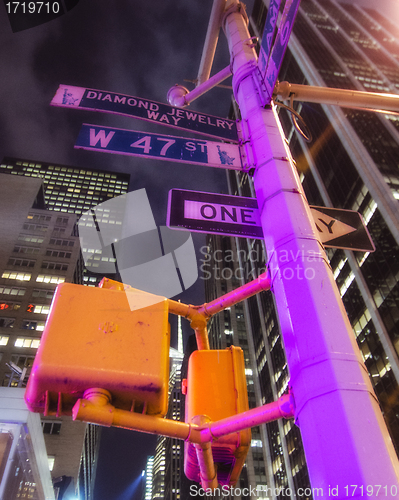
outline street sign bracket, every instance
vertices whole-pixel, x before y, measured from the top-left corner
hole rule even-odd
[[[252,175],[256,167],[256,163],[252,151],[252,146],[251,135],[249,131],[247,120],[242,120],[237,123],[237,131],[239,139],[239,144],[240,150],[242,154],[241,158],[242,168],[243,172],[248,173]],[[248,139],[244,140],[243,137],[248,137]]]

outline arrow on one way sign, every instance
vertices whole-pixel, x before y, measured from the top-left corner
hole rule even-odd
[[[337,238],[343,236],[352,232],[356,231],[356,228],[327,215],[312,207],[311,209],[312,213],[315,223],[316,227],[323,242],[328,242],[332,238]]]
[[[360,214],[356,211],[323,207],[318,207],[310,206],[312,215],[321,240],[324,246],[332,248],[339,248],[353,250],[373,252],[375,248],[366,226]]]

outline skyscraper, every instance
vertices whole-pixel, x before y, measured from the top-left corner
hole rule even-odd
[[[145,487],[143,491],[143,500],[152,500],[153,476],[154,457],[150,455],[147,459],[146,467],[144,475],[145,479]]]
[[[120,196],[128,191],[130,175],[121,173],[93,170],[43,162],[5,157],[0,165],[0,172],[15,175],[41,178],[43,182],[43,191],[44,201],[48,209],[57,212],[71,213],[80,216],[92,208],[114,197]],[[79,260],[74,279],[74,282],[92,286],[96,286],[103,276],[88,271],[83,267],[83,262]],[[106,210],[103,216],[112,222],[113,214]]]
[[[183,454],[184,444],[181,440],[162,436],[158,436],[154,457],[152,500],[176,500],[183,498],[181,494],[181,483],[183,475]],[[167,419],[176,420],[184,420],[182,408],[182,384],[181,371],[183,359],[183,345],[181,323],[181,318],[179,315],[177,331],[178,349],[170,348],[170,364],[169,387],[168,393],[169,397],[168,411],[166,417]]]
[[[173,500],[178,500],[182,498],[181,493],[181,480],[183,472],[183,454],[184,444],[182,440],[171,438],[166,438],[165,443],[165,488],[164,499]],[[168,412],[166,417],[173,420],[184,420],[182,413],[181,369],[183,357],[183,353],[172,348],[170,353],[171,359],[171,366],[169,384],[169,403]]]
[[[375,253],[328,249],[327,254],[357,341],[395,446],[399,452],[399,406],[397,402],[399,373],[399,287],[398,283],[399,269],[399,141],[397,116],[354,109],[344,109],[334,106],[302,103],[293,105],[300,113],[314,139],[309,145],[296,130],[286,110],[280,109],[280,118],[310,204],[355,210],[362,214],[376,247]],[[332,0],[302,0],[279,78],[291,83],[379,92],[399,93],[399,30],[374,10]],[[220,314],[210,329],[211,341],[214,347],[223,347],[232,342],[243,347],[247,366],[253,372],[253,385],[249,385],[250,404],[260,405],[277,399],[289,386],[289,374],[272,294],[263,292],[242,304]],[[277,488],[289,488],[293,491],[310,486],[299,428],[291,421],[280,420],[260,427],[253,444],[259,440],[263,447],[252,450],[256,484],[266,484],[272,498],[279,498]],[[265,269],[267,258],[262,241],[212,236],[203,252],[207,300],[252,279]],[[255,196],[250,174],[241,174],[231,171],[228,175],[230,193],[242,196]],[[269,1],[256,0],[250,21],[250,28],[254,36],[262,36]],[[239,322],[244,318],[246,334],[240,336]]]
[[[25,387],[56,286],[60,282],[67,281],[95,286],[102,276],[85,272],[80,253],[79,239],[75,225],[79,215],[102,202],[128,191],[129,175],[83,169],[54,164],[5,157],[0,166],[0,174],[3,179],[1,232],[3,242],[0,254],[1,281],[0,286],[0,304],[1,349],[0,374],[3,386],[16,387]],[[53,478],[58,480],[59,489],[73,489],[76,484],[82,499],[92,499],[99,446],[100,427],[74,423],[67,419],[52,419],[48,417],[43,419],[43,430]],[[105,218],[112,219],[112,214],[104,213]],[[68,486],[65,481],[70,481],[71,476],[75,480]]]
[[[48,210],[75,214],[79,215],[93,207],[109,199],[127,192],[130,176],[126,174],[81,168],[43,162],[5,157],[0,165],[0,172],[31,177],[37,177],[43,179],[43,190],[45,203]]]
[[[75,214],[61,214],[45,210],[43,196],[42,181],[38,179],[0,174],[0,202],[1,206],[0,237],[2,244],[0,255],[0,333],[1,339],[0,358],[0,378],[2,387],[15,388],[25,388],[44,327],[56,285],[65,281],[72,281],[80,250],[78,238],[74,233],[76,218]],[[72,478],[77,479],[86,425],[81,423],[74,427],[70,419],[58,419],[42,417],[42,428],[46,444],[47,457],[41,457],[42,462],[48,459],[53,478],[63,477],[58,483],[61,489],[68,488]],[[10,499],[14,497],[7,485],[2,484]],[[71,486],[74,490],[74,481]]]

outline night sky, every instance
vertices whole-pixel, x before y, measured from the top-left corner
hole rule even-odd
[[[0,119],[0,157],[8,156],[80,167],[126,172],[131,175],[130,190],[145,188],[158,225],[165,225],[168,190],[176,188],[221,193],[227,193],[225,172],[220,169],[128,157],[73,149],[82,122],[180,136],[190,136],[184,132],[122,116],[80,110],[51,107],[50,102],[60,84],[64,84],[110,91],[165,102],[168,89],[178,82],[192,89],[194,84],[183,81],[196,78],[213,0],[149,0],[145,1],[125,0],[80,0],[77,6],[64,16],[31,29],[13,33],[5,13],[5,5],[0,5],[1,110]],[[140,486],[134,493],[127,488],[138,477],[145,466],[145,456],[153,453],[155,439],[130,431],[104,428],[95,495],[95,500],[128,500],[141,498]],[[229,110],[231,91],[217,87],[193,103],[191,109],[225,118]],[[212,73],[217,72],[229,64],[227,45],[222,32]],[[197,304],[203,302],[203,281],[199,281],[179,297],[184,302]],[[386,0],[377,4],[391,16],[395,11],[399,17],[397,0]],[[203,235],[193,234],[197,251],[205,242]],[[361,0],[361,4],[375,5],[375,1]],[[253,1],[246,2],[250,14]]]
[[[0,6],[1,100],[0,129],[0,155],[50,162],[78,167],[120,171],[131,174],[130,190],[145,188],[158,225],[165,225],[168,191],[173,188],[228,193],[224,170],[213,168],[136,158],[73,149],[82,122],[180,136],[190,136],[183,131],[121,116],[88,111],[51,107],[50,102],[60,84],[64,84],[110,91],[165,102],[168,89],[178,82],[192,89],[194,84],[183,80],[193,80],[197,77],[212,1],[158,0],[141,2],[122,0],[80,0],[79,4],[64,16],[40,26],[16,33],[12,33],[3,5]],[[141,497],[140,485],[134,492],[128,489],[144,468],[146,456],[154,453],[155,437],[119,429],[103,429],[95,495],[95,500],[128,500]],[[230,90],[215,89],[192,104],[191,109],[226,118],[230,105]],[[203,281],[199,281],[179,297],[183,302],[198,304],[203,302]],[[222,33],[213,72],[218,71],[229,64],[227,44]],[[193,234],[197,251],[206,242],[203,235]],[[190,330],[184,319],[186,332]],[[175,331],[171,340],[175,342]]]

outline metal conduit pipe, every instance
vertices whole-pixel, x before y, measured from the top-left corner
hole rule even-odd
[[[217,438],[265,423],[271,422],[280,418],[293,418],[295,413],[294,398],[290,393],[281,397],[276,401],[218,421],[209,423],[206,427],[200,429],[202,441],[207,442]]]
[[[204,81],[208,80],[211,70],[218,41],[219,33],[221,25],[221,19],[225,8],[226,0],[214,0],[211,13],[201,59],[197,79],[197,86],[201,85]]]
[[[168,300],[168,304],[169,312],[176,315],[179,315],[185,318],[189,318],[191,316],[192,312],[192,311],[195,306],[189,305],[176,301],[169,299]]]
[[[84,394],[85,398],[77,401],[73,408],[72,413],[73,420],[80,420],[86,422],[94,423],[108,427],[112,426],[126,428],[142,432],[186,440],[192,430],[193,425],[178,421],[170,420],[159,417],[148,415],[117,409],[110,404],[111,398],[111,394],[107,391],[103,389],[91,389]],[[192,432],[192,439],[195,439],[196,433]]]
[[[208,441],[207,443],[195,444],[196,453],[200,470],[201,485],[205,490],[209,488],[214,489],[218,487],[218,482],[216,472],[216,470],[213,459],[211,444]]]
[[[94,388],[85,392],[84,398],[77,401],[72,411],[73,420],[79,420],[109,427],[114,426],[185,440],[202,445],[212,442],[214,439],[281,418],[294,418],[294,399],[291,393],[282,396],[279,400],[215,422],[211,422],[208,417],[202,415],[194,417],[191,424],[159,417],[117,409],[110,404],[111,395],[108,391],[98,388]],[[214,476],[211,474],[207,474],[208,479]],[[207,448],[202,447],[203,451]]]
[[[180,107],[184,107],[188,105],[203,94],[223,81],[231,75],[231,71],[230,66],[228,66],[205,81],[198,86],[196,88],[189,92],[188,89],[181,85],[177,84],[168,91],[167,98],[168,102],[173,106]]]
[[[207,318],[203,312],[199,312],[199,307],[197,306],[183,304],[179,302],[171,300],[168,300],[169,311],[170,313],[179,315],[184,317],[190,321],[190,324],[194,331],[196,336],[197,344],[199,350],[210,349],[207,328]]]
[[[288,82],[278,82],[275,88],[274,93],[279,97],[284,100],[292,98],[298,101],[338,105],[343,107],[382,110],[399,112],[399,95],[366,92],[344,89],[338,89],[295,84],[291,84]]]
[[[234,290],[208,303],[204,304],[198,308],[198,312],[205,314],[208,318],[217,313],[254,295],[263,290],[264,291],[270,290],[271,285],[271,281],[268,273],[262,273],[258,278],[241,286]]]
[[[207,320],[213,315],[245,299],[250,297],[263,290],[269,290],[271,286],[271,282],[268,273],[263,273],[256,279],[208,303],[198,306],[187,305],[173,300],[168,300],[169,312],[182,316],[189,320],[196,336],[197,344],[199,350],[210,350],[207,328]]]
[[[204,326],[200,323],[195,323],[194,326],[192,321],[191,325],[194,330],[195,333],[198,350],[209,350],[210,348],[209,339],[206,325],[206,321]]]
[[[211,445],[210,441],[206,442],[196,443],[195,446],[198,462],[200,469],[201,485],[204,489],[211,488],[213,489],[218,487],[218,484],[216,470],[214,463]],[[209,422],[211,420],[204,415],[199,415],[192,418],[192,423],[197,426],[201,426]]]

